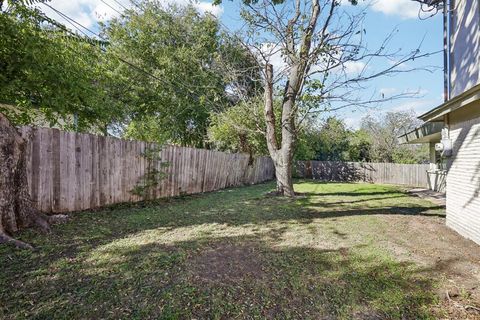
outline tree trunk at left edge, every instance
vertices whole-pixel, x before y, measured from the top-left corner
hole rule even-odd
[[[14,245],[20,248],[33,248],[30,244],[14,239],[13,236],[19,230],[30,227],[38,227],[45,232],[50,232],[50,223],[64,221],[67,217],[63,215],[49,216],[39,211],[35,206],[30,197],[27,180],[26,153],[27,141],[20,134],[4,115],[0,113],[0,243],[6,243]]]

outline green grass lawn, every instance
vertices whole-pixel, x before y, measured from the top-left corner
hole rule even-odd
[[[438,303],[435,292],[439,279],[429,276],[415,263],[397,259],[391,249],[384,245],[388,238],[389,217],[421,215],[436,217],[443,215],[443,210],[428,201],[408,196],[396,187],[367,184],[329,184],[310,182],[298,182],[295,189],[305,195],[293,201],[265,195],[275,187],[272,183],[162,201],[141,205],[110,208],[103,211],[75,213],[67,224],[55,226],[52,235],[41,235],[31,231],[22,232],[18,237],[37,246],[37,251],[22,251],[0,246],[0,318],[13,319],[98,319],[102,318],[155,319],[224,319],[243,318],[350,319],[407,319],[435,317],[435,307]]]

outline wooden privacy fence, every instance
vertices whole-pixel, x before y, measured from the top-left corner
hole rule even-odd
[[[260,183],[274,178],[273,162],[267,157],[257,158],[249,165],[249,156],[244,154],[232,154],[207,150],[168,145],[160,149],[159,145],[137,141],[122,140],[117,138],[61,131],[56,129],[21,127],[22,134],[32,137],[27,149],[28,161],[27,165],[30,193],[38,208],[45,212],[65,212],[89,209],[117,203],[141,201],[144,197],[132,191],[157,172],[164,172],[166,176],[148,190],[149,198],[159,198],[213,191],[229,187]],[[159,156],[153,160],[146,155],[150,152]]]
[[[324,181],[357,182],[365,182],[401,185],[428,188],[428,181],[427,170],[429,170],[429,164],[410,164],[378,163],[346,162],[332,161],[301,161],[296,163],[296,173],[298,177],[305,178],[316,179]]]

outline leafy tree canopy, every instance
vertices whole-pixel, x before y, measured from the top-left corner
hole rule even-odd
[[[420,124],[413,112],[390,112],[376,118],[369,115],[362,119],[362,127],[356,130],[348,128],[343,120],[335,116],[330,116],[320,122],[314,119],[308,119],[306,124],[298,134],[294,156],[295,160],[343,161],[366,162],[421,163],[427,162],[429,157],[427,145],[399,145],[396,137]],[[247,103],[241,103],[221,113],[212,115],[212,121],[209,128],[209,141],[212,147],[224,151],[249,153],[253,155],[269,155],[265,140],[265,123],[259,120],[258,113],[262,112],[261,98],[258,98]],[[275,101],[275,112],[278,117],[280,113],[280,101]]]
[[[107,56],[135,64],[136,68],[124,63],[118,64],[114,71],[115,77],[128,80],[128,84],[119,94],[129,110],[127,135],[132,138],[147,139],[159,142],[168,142],[203,147],[211,113],[221,111],[230,106],[235,100],[234,93],[241,91],[247,95],[257,90],[257,85],[249,79],[255,76],[255,71],[251,71],[248,75],[229,72],[227,77],[226,70],[237,69],[234,64],[239,63],[244,68],[247,63],[254,63],[239,46],[222,35],[217,19],[210,15],[202,15],[192,6],[167,6],[157,1],[144,1],[135,9],[126,11],[124,15],[103,26],[103,31],[110,43],[107,50]],[[231,95],[227,91],[227,87],[232,89]]]
[[[372,162],[386,162],[409,163],[418,163],[425,162],[428,158],[428,150],[427,145],[399,145],[397,137],[421,125],[422,122],[416,118],[415,113],[410,111],[400,111],[398,112],[388,112],[376,117],[369,115],[362,119],[361,127],[370,137],[371,141],[370,154],[370,158]]]
[[[264,132],[265,132],[265,125],[263,121],[259,120],[263,111],[261,98],[254,98],[248,101],[244,101],[220,113],[212,114],[212,120],[208,132],[209,141],[214,148],[225,151],[247,153],[253,155],[267,155],[268,153]],[[280,110],[277,107],[277,112]]]
[[[73,115],[78,115],[78,129],[87,129],[93,127],[102,127],[115,118],[114,102],[104,88],[104,84],[109,81],[108,74],[102,69],[104,64],[101,47],[66,30],[60,25],[45,17],[40,11],[26,7],[19,2],[15,2],[0,13],[0,93],[0,112],[4,113],[16,124],[42,123],[67,128],[74,128]]]

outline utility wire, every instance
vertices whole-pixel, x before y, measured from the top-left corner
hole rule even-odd
[[[89,39],[91,38],[77,26],[79,26],[103,40],[106,41],[105,38],[99,35],[58,10],[51,6],[45,3],[41,3],[52,9],[55,12],[60,16],[67,20],[75,29],[85,35]],[[164,84],[167,83],[158,78],[151,74],[135,65],[115,55],[114,55],[117,59],[135,69],[147,75],[156,79]],[[65,32],[73,36],[78,37],[78,35],[67,28],[62,24],[57,22],[54,24]],[[175,117],[188,110],[189,109],[182,109],[171,116]],[[81,57],[82,55],[74,48],[69,46],[69,49],[73,50],[76,53]],[[102,52],[106,52],[106,49],[100,46],[99,47]],[[97,47],[93,42],[87,42],[91,45]],[[207,109],[202,105],[202,106],[207,112],[211,112]],[[105,67],[105,71],[109,71]]]
[[[108,6],[108,7],[116,12],[121,16],[123,16],[123,14],[112,6],[105,1],[104,0],[100,0],[101,2]]]
[[[90,29],[77,22],[77,21],[71,18],[67,15],[53,7],[47,3],[45,2],[41,2],[41,4],[45,5],[67,21],[68,22],[77,30],[86,35],[87,34],[78,28],[80,27],[87,31],[91,34],[95,36],[96,36],[102,40],[106,40],[105,39]],[[87,35],[89,38],[90,36]]]
[[[128,10],[128,8],[124,6],[121,2],[117,0],[112,0],[116,3],[126,11]],[[135,3],[133,3],[133,0],[131,0],[131,3],[135,5]]]
[[[108,39],[93,31],[62,12],[53,7],[47,3],[44,2],[40,3],[46,6],[67,20],[72,21],[74,24],[79,26],[97,37],[102,40],[108,42]],[[120,61],[142,73],[160,82],[165,85],[169,83],[145,70],[130,62],[114,54],[114,57]],[[173,83],[178,86],[183,88],[195,101],[200,97],[193,96],[193,94],[191,91],[180,82]],[[205,101],[211,104],[212,107],[216,108],[218,106],[213,103],[205,96]],[[206,111],[211,112],[205,106],[201,105]],[[103,47],[102,50],[103,52],[107,52]],[[74,28],[81,31],[78,27]],[[85,34],[84,32],[81,33]]]

